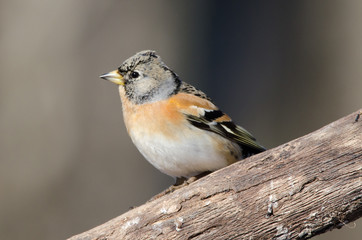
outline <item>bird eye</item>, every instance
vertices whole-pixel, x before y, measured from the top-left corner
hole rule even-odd
[[[131,78],[135,78],[139,77],[139,73],[135,71],[133,71],[132,73],[131,71],[131,75],[130,73]]]

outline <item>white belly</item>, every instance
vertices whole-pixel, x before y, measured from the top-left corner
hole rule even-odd
[[[135,132],[133,131],[131,135],[132,140],[142,154],[151,164],[162,172],[171,176],[178,177],[182,176],[187,177],[193,176],[206,171],[211,171],[219,169],[228,165],[226,158],[217,148],[214,141],[211,138],[217,136],[213,133],[192,127],[193,129],[188,129],[181,133],[176,131],[174,138],[171,139],[160,134],[160,135]]]

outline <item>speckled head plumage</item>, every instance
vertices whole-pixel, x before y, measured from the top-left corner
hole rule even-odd
[[[145,63],[152,61],[156,61],[159,63],[161,63],[161,59],[160,58],[156,53],[155,51],[151,50],[143,50],[130,57],[124,61],[118,69],[122,74],[126,73],[133,70],[138,64]]]
[[[159,56],[153,50],[146,50],[138,53],[124,61],[118,69],[119,74],[122,75],[125,89],[125,93],[129,100],[136,104],[140,104],[158,101],[165,99],[179,91],[181,82],[178,76],[168,67],[164,64]]]

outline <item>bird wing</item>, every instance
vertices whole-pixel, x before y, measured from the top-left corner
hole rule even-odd
[[[258,153],[266,150],[265,148],[258,144],[252,134],[243,128],[233,123],[230,117],[217,108],[212,102],[205,98],[201,98],[197,96],[186,93],[179,93],[170,99],[171,101],[176,102],[180,107],[177,109],[184,114],[189,122],[194,126],[200,129],[213,132],[232,141],[236,143],[249,153]]]

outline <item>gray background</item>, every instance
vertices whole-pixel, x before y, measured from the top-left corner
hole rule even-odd
[[[360,108],[362,101],[362,1],[249,1],[125,1],[69,0],[55,1],[27,0],[2,1],[0,6],[0,239],[63,239],[91,228],[121,214],[130,208],[141,204],[173,183],[171,178],[160,173],[144,160],[128,137],[122,120],[121,105],[116,86],[97,78],[101,74],[116,68],[125,59],[140,50],[155,49],[182,79],[205,91],[213,100],[239,124],[251,131],[265,147],[271,148],[308,133]],[[360,239],[362,220],[315,239]]]

